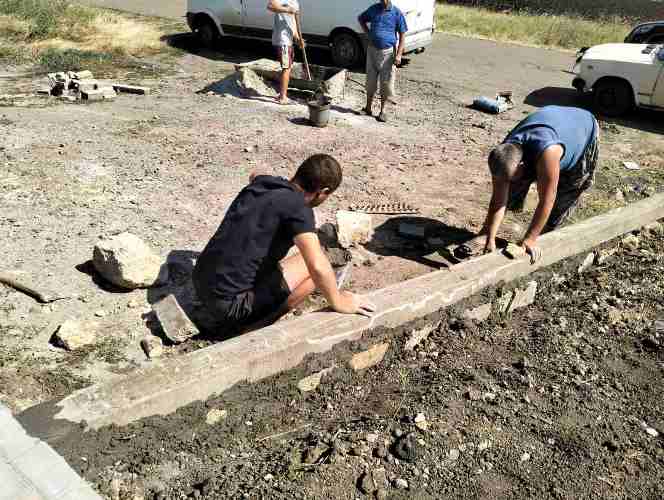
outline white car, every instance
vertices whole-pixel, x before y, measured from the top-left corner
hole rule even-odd
[[[364,56],[367,39],[357,20],[358,16],[370,6],[380,0],[300,0],[303,37],[309,46],[330,49],[334,65],[341,67],[351,67],[362,63]],[[264,40],[271,40],[274,13],[267,11],[268,0],[188,0],[186,17],[190,28],[197,34],[204,45],[213,47],[220,36],[226,36]],[[406,18],[409,30],[407,34],[405,53],[420,52],[432,43],[435,26],[435,0],[394,0],[394,4],[400,8]]]
[[[572,84],[579,92],[593,92],[594,106],[598,112],[607,116],[621,116],[636,107],[664,109],[664,45],[649,45],[617,43],[615,44],[606,44],[584,49],[579,52],[573,72],[576,76]]]

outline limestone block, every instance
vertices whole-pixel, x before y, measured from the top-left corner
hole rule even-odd
[[[122,288],[131,289],[152,287],[166,283],[168,279],[168,270],[161,258],[157,255],[138,237],[130,233],[123,233],[112,238],[98,242],[94,249],[93,256],[93,262],[96,269],[105,279]]]
[[[364,244],[369,242],[373,235],[373,228],[371,215],[367,214],[348,211],[338,211],[336,214],[337,232],[339,243],[342,247],[347,248],[354,244]]]
[[[382,343],[374,346],[368,350],[354,355],[350,361],[350,365],[353,370],[358,371],[366,369],[376,365],[382,361],[389,347],[389,343]]]
[[[322,377],[330,373],[337,367],[333,365],[333,366],[320,371],[303,379],[298,382],[297,386],[300,392],[304,393],[313,391],[321,384]]]
[[[96,340],[97,335],[98,323],[94,322],[81,322],[74,320],[66,320],[59,327],[54,336],[54,342],[67,350],[72,351],[88,345],[93,344]]]

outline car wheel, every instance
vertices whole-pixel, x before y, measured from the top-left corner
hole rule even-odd
[[[206,17],[198,25],[196,31],[197,37],[201,45],[207,48],[215,48],[220,36],[219,32],[216,26],[212,20]]]
[[[633,96],[631,87],[626,82],[618,80],[606,80],[599,82],[594,91],[594,107],[601,114],[614,117],[626,114],[633,107]]]
[[[337,67],[348,68],[352,68],[360,64],[364,55],[364,51],[361,42],[357,36],[348,32],[342,32],[337,34],[333,37],[331,51],[333,62]]]

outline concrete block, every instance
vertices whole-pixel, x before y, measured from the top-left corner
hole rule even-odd
[[[332,366],[300,380],[297,385],[300,392],[304,393],[313,391],[321,384],[322,377],[330,373],[334,370],[336,366]]]
[[[173,295],[169,295],[153,305],[153,309],[168,339],[175,343],[181,343],[199,334],[199,330],[193,323],[182,309]]]
[[[140,95],[144,95],[150,93],[150,89],[146,87],[135,86],[116,83],[114,83],[112,87],[117,93],[126,93]]]
[[[463,317],[466,319],[474,320],[480,322],[484,321],[490,317],[492,310],[492,304],[488,303],[478,307],[470,309],[464,310]]]
[[[81,100],[91,102],[104,101],[104,94],[103,90],[99,89],[90,89],[86,91],[81,91]]]
[[[84,419],[92,430],[110,424],[125,425],[145,417],[170,414],[179,408],[222,392],[243,381],[254,382],[297,366],[309,355],[327,352],[339,343],[358,341],[367,330],[382,327],[393,328],[459,302],[490,286],[519,279],[568,257],[587,252],[597,246],[664,217],[664,194],[656,194],[646,199],[543,235],[539,241],[546,250],[541,260],[533,265],[526,259],[509,260],[504,254],[494,253],[458,264],[449,270],[434,272],[371,293],[369,297],[377,306],[377,312],[370,318],[325,312],[316,312],[240,336],[176,358],[158,360],[125,376],[80,390],[58,401],[32,407],[19,416],[19,420],[31,426],[28,430],[44,437],[57,436],[64,424],[78,424]]]
[[[368,214],[348,211],[339,211],[336,213],[337,233],[339,243],[342,247],[347,248],[355,244],[365,244],[369,242],[373,235],[372,217]]]
[[[368,350],[354,355],[349,364],[354,371],[358,371],[366,369],[379,364],[383,359],[389,347],[389,343],[382,343],[374,346]]]
[[[0,460],[0,500],[46,500],[36,490],[29,480],[13,467],[9,464]]]

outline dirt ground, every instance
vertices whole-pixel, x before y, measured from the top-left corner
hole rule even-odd
[[[3,255],[2,269],[20,271],[67,298],[44,306],[8,287],[0,286],[0,400],[17,412],[85,385],[112,378],[148,362],[138,344],[145,335],[160,334],[150,315],[150,305],[168,293],[185,290],[191,264],[215,230],[233,197],[245,184],[252,169],[288,177],[309,154],[325,152],[336,156],[344,166],[344,185],[317,213],[319,224],[333,220],[335,211],[355,203],[405,202],[420,208],[419,221],[451,242],[467,237],[481,225],[491,186],[485,159],[490,148],[534,106],[520,100],[514,109],[495,117],[467,108],[470,84],[457,89],[430,76],[416,65],[399,73],[399,103],[387,125],[353,114],[362,101],[362,74],[351,73],[345,98],[337,103],[332,125],[322,130],[305,124],[307,111],[300,94],[300,105],[280,107],[263,98],[243,99],[221,96],[211,88],[232,70],[231,58],[185,51],[176,61],[136,61],[140,71],[114,77],[153,88],[153,93],[144,97],[121,95],[113,102],[84,105],[65,104],[40,98],[0,99],[0,161],[4,167],[0,173],[0,249]],[[664,148],[653,114],[638,114],[634,121],[604,124],[602,165],[596,189],[579,214],[579,218],[649,195],[663,186],[662,161]],[[126,231],[138,235],[169,261],[174,278],[166,288],[123,293],[101,281],[89,267],[93,246],[101,238]],[[422,259],[424,250],[395,235],[396,220],[375,216],[376,238],[362,250],[364,262],[357,261],[348,287],[359,292],[376,289],[437,269],[440,264]],[[99,343],[72,355],[48,343],[57,326],[68,318],[97,321],[100,325]],[[44,75],[26,73],[26,68],[4,68],[0,73],[0,95],[33,92],[44,85]],[[510,239],[522,233],[528,213],[509,217],[503,235]],[[196,340],[180,347],[166,346],[165,357],[208,345],[208,340]],[[626,171],[620,162],[625,158],[641,163],[641,171]],[[469,69],[463,82],[472,81]],[[527,86],[525,74],[518,85]],[[617,189],[625,201],[616,200]]]
[[[340,346],[333,353],[307,361],[300,368],[254,385],[239,386],[219,397],[190,405],[167,417],[149,418],[125,427],[110,427],[54,443],[59,452],[106,496],[113,499],[248,498],[350,499],[357,498],[554,498],[558,499],[601,498],[655,499],[664,496],[664,408],[661,397],[664,366],[664,290],[661,276],[664,269],[664,230],[660,224],[657,235],[646,231],[628,239],[613,241],[601,251],[608,258],[579,275],[580,256],[528,277],[540,284],[535,304],[504,316],[496,312],[483,323],[460,319],[463,308],[487,302],[505,293],[503,289],[488,290],[459,306],[398,329],[367,332],[364,345]],[[345,364],[351,354],[377,342],[389,342],[390,348],[382,364],[356,373]],[[295,385],[302,377],[337,364],[315,391],[300,395]],[[411,352],[404,348],[411,332],[432,325],[434,332]],[[216,413],[217,423],[205,421]]]

